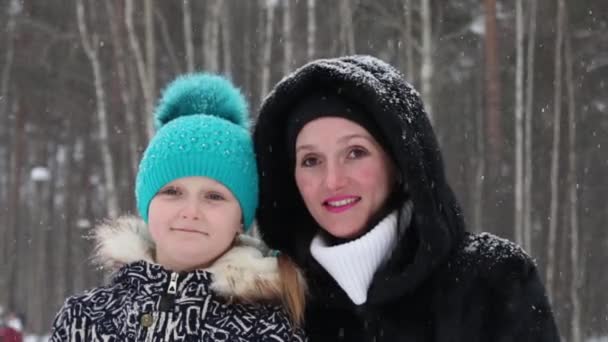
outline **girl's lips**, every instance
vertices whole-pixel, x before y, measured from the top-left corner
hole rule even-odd
[[[323,207],[327,210],[333,213],[339,213],[347,210],[351,208],[357,204],[361,199],[361,197],[349,196],[340,196],[338,197],[333,197],[323,202]]]
[[[208,236],[208,234],[200,230],[188,228],[180,228],[172,227],[171,229],[172,231],[176,231],[188,233],[200,234],[203,235]]]

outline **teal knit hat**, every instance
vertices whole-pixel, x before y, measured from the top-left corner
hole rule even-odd
[[[238,89],[229,81],[221,76],[201,73],[181,76],[168,85],[164,91],[154,115],[157,132],[148,145],[140,163],[136,179],[135,192],[138,210],[144,221],[148,223],[148,210],[151,200],[164,185],[178,178],[194,176],[202,176],[211,178],[221,183],[229,189],[238,200],[243,214],[243,220],[245,231],[251,226],[258,203],[258,179],[256,162],[249,130],[248,111],[246,101]]]

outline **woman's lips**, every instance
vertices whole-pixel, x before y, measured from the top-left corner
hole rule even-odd
[[[338,197],[333,197],[326,200],[322,204],[325,209],[333,213],[339,213],[347,210],[351,208],[357,204],[361,199],[361,197],[353,196],[336,196]]]

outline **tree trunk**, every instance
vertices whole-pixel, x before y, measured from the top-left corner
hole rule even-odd
[[[9,219],[7,223],[6,245],[7,243],[6,254],[7,258],[6,263],[6,273],[8,276],[8,290],[3,294],[9,298],[3,299],[10,309],[16,308],[16,294],[18,274],[18,247],[18,227],[20,223],[20,210],[21,195],[20,188],[22,181],[22,170],[25,151],[27,151],[26,145],[28,141],[25,137],[25,127],[27,111],[23,107],[23,99],[20,97],[15,109],[15,130],[14,141],[11,145],[13,149],[11,169],[12,176],[9,182],[10,186],[8,206],[9,208]]]
[[[271,60],[274,22],[275,6],[275,2],[272,0],[265,0],[266,19],[265,30],[262,52],[263,56],[262,63],[261,84],[260,103],[268,93],[270,84]]]
[[[168,26],[165,18],[162,12],[157,8],[155,10],[155,15],[158,22],[162,41],[165,46],[165,51],[168,55],[173,71],[173,73],[177,75],[182,73],[182,69],[179,62],[175,52],[176,50],[173,44],[172,39],[170,36]],[[194,52],[192,52],[193,65],[192,67],[194,71]]]
[[[154,20],[154,4],[153,0],[145,0],[144,4],[145,26],[146,52],[147,72],[149,93],[151,100],[150,106],[153,106],[156,95],[156,40]],[[152,116],[152,111],[148,111],[148,116]]]
[[[293,62],[293,51],[292,28],[292,20],[291,5],[291,1],[287,0],[282,2],[283,4],[283,50],[284,54],[283,59],[283,74],[285,75],[289,74],[292,68]]]
[[[421,0],[421,26],[422,42],[421,61],[422,65],[421,70],[421,93],[425,108],[431,122],[434,123],[433,114],[433,104],[432,81],[434,70],[432,52],[432,24],[431,15],[430,0]]]
[[[228,3],[224,3],[222,7],[221,26],[222,41],[223,63],[223,70],[226,75],[231,76],[232,74],[232,59],[231,36],[230,8]]]
[[[134,105],[128,82],[125,62],[126,58],[124,54],[121,30],[119,28],[120,19],[122,15],[121,11],[117,8],[115,8],[112,1],[105,1],[107,13],[110,25],[114,62],[116,66],[116,70],[120,87],[118,92],[122,101],[127,128],[129,132],[128,137],[129,163],[133,176],[137,173],[138,163],[139,165],[138,140],[137,136],[140,130],[137,126],[137,119],[135,114]]]
[[[557,12],[555,54],[555,74],[553,136],[551,159],[550,186],[550,208],[548,241],[547,246],[548,254],[547,258],[546,281],[547,291],[550,299],[554,300],[555,291],[554,284],[555,272],[557,261],[555,254],[556,249],[558,220],[559,193],[558,184],[560,175],[559,171],[560,151],[561,108],[562,102],[562,53],[563,41],[564,9],[565,5],[562,0],[558,0]]]
[[[516,56],[515,87],[515,168],[514,200],[515,216],[514,222],[515,230],[515,242],[523,246],[526,245],[523,229],[523,180],[524,176],[523,171],[524,135],[523,101],[524,101],[523,95],[524,89],[523,85],[524,71],[524,32],[522,0],[515,0],[516,4],[516,40],[515,44]]]
[[[190,73],[194,71],[194,47],[192,33],[192,22],[191,7],[190,0],[183,0],[182,4],[183,12],[183,18],[184,40],[186,57],[187,71]]]
[[[565,65],[568,108],[568,160],[569,164],[568,169],[568,180],[570,231],[570,240],[571,244],[570,253],[572,276],[570,284],[570,295],[572,303],[571,334],[571,342],[582,342],[582,306],[581,293],[584,276],[583,267],[584,262],[581,258],[580,247],[580,235],[578,212],[578,186],[576,145],[577,129],[577,125],[575,109],[575,96],[573,72],[573,64],[571,44],[571,32],[568,28],[568,34],[565,39]],[[570,28],[568,12],[564,14],[566,27]],[[563,4],[564,0],[560,0]]]
[[[473,232],[479,232],[483,227],[483,217],[484,189],[486,169],[486,161],[485,156],[486,150],[484,136],[483,93],[483,89],[484,81],[481,73],[478,73],[476,83],[477,87],[476,96],[475,120],[476,124],[476,139],[475,143],[476,147],[476,160],[474,186],[473,197]],[[481,46],[478,46],[478,50],[481,55]]]
[[[414,40],[413,31],[413,15],[412,0],[405,0],[403,4],[403,10],[405,21],[403,39],[404,40],[403,47],[405,51],[406,61],[406,73],[408,81],[412,82],[415,80],[414,69],[414,49],[413,38]]]
[[[130,46],[135,58],[136,67],[139,80],[144,100],[145,113],[144,117],[145,119],[147,136],[149,140],[154,133],[153,122],[153,101],[151,89],[146,71],[147,70],[144,59],[134,26],[133,19],[133,13],[134,7],[133,0],[125,0],[125,19]]]
[[[527,54],[527,69],[526,90],[525,103],[524,124],[525,128],[524,137],[524,183],[523,206],[523,220],[522,218],[525,245],[524,248],[528,253],[532,253],[533,244],[532,237],[532,190],[531,192],[533,178],[532,161],[532,149],[533,143],[532,128],[534,85],[534,62],[536,38],[536,32],[537,0],[528,0],[529,6],[529,20]]]
[[[307,3],[307,55],[308,61],[313,60],[316,54],[316,8],[315,10],[316,4],[316,0],[308,0]]]
[[[110,148],[110,144],[108,124],[108,119],[105,102],[106,98],[105,92],[103,86],[102,71],[97,49],[99,45],[99,40],[96,34],[89,36],[88,30],[85,21],[85,17],[83,0],[77,0],[77,8],[78,26],[82,44],[86,54],[92,66],[94,79],[96,100],[96,109],[99,128],[99,137],[105,184],[105,190],[107,198],[107,207],[108,215],[111,219],[117,217],[119,211],[113,159]]]
[[[210,0],[208,3],[208,7],[206,13],[204,36],[202,47],[203,47],[203,51],[205,70],[209,72],[219,72],[219,25],[220,21],[219,17],[221,10],[222,2],[218,0]]]
[[[1,143],[4,148],[0,149],[2,151],[0,168],[0,202],[8,204],[6,209],[0,209],[0,220],[7,225],[0,229],[0,248],[2,248],[2,252],[0,252],[0,265],[9,265],[8,262],[13,257],[9,254],[13,243],[10,232],[14,229],[11,225],[10,218],[13,212],[9,209],[12,195],[7,189],[11,188],[10,177],[12,169],[10,162],[10,155],[7,150],[12,147],[10,140],[10,133],[8,127],[10,127],[9,102],[9,86],[11,83],[11,74],[13,66],[15,47],[15,34],[17,21],[17,17],[21,12],[21,3],[17,0],[13,0],[9,3],[8,18],[5,31],[6,37],[6,44],[4,51],[3,67],[0,76],[0,117],[7,119],[0,126],[0,137],[2,137]],[[10,296],[7,276],[2,276],[0,279],[0,293],[5,295],[0,295],[0,305],[8,303],[8,298],[3,297]],[[4,266],[0,266],[0,274],[12,274]]]
[[[355,53],[354,29],[353,20],[353,15],[352,0],[340,0],[339,5],[340,16],[338,20],[340,24],[340,41],[341,39],[340,50],[342,55],[350,55]]]
[[[487,136],[490,147],[488,153],[491,160],[491,165],[494,169],[498,167],[498,163],[501,159],[501,145],[503,140],[502,136],[501,121],[500,84],[498,54],[498,44],[496,14],[496,0],[484,0],[485,18],[485,71],[485,81],[486,85],[485,104],[487,132]]]

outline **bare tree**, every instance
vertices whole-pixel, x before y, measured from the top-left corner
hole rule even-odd
[[[15,294],[17,287],[17,279],[18,251],[17,244],[19,240],[17,228],[19,224],[21,193],[19,190],[22,182],[22,168],[27,142],[25,130],[26,117],[27,111],[23,109],[23,100],[20,98],[15,104],[14,112],[16,116],[15,119],[15,128],[14,141],[11,145],[13,149],[11,161],[10,189],[8,203],[8,214],[6,238],[6,273],[8,276],[8,283],[7,290],[4,294],[4,302],[8,304],[9,308],[16,308],[16,298]]]
[[[293,61],[293,51],[292,28],[291,0],[282,0],[283,8],[283,68],[283,72],[286,76],[291,70]]]
[[[170,36],[167,22],[162,12],[157,8],[155,10],[155,15],[159,24],[159,27],[162,41],[165,46],[165,51],[169,58],[174,74],[181,74],[181,67],[175,52],[176,50],[173,44],[173,42]],[[192,66],[192,72],[194,69],[194,49],[192,45],[192,48]],[[189,39],[185,38],[186,44]],[[188,64],[185,68],[189,68]],[[189,48],[186,46],[186,50]]]
[[[232,75],[232,59],[231,36],[230,8],[227,2],[222,6],[221,25],[222,42],[223,62],[223,70],[226,75]]]
[[[413,31],[413,15],[412,0],[405,0],[403,4],[403,11],[405,20],[405,24],[403,26],[403,43],[405,51],[406,59],[406,73],[408,78],[413,81],[415,79],[414,74],[414,49],[413,38],[414,40]]]
[[[265,97],[269,90],[270,82],[271,60],[273,32],[275,9],[277,1],[275,0],[264,0],[265,6],[266,18],[264,40],[263,39],[264,44],[262,51],[263,56],[262,59],[261,87],[260,98],[260,102]]]
[[[144,5],[145,31],[146,51],[147,73],[149,93],[152,99],[156,98],[156,43],[154,19],[154,4],[153,0],[145,0]],[[151,116],[151,111],[147,112],[148,116]],[[153,101],[149,104],[153,106],[154,102]]]
[[[7,140],[1,143],[6,147],[1,149],[3,157],[2,171],[0,178],[0,202],[9,203],[11,195],[7,190],[10,185],[10,181],[11,167],[9,159],[8,149],[13,145],[10,142],[10,136],[8,128],[10,123],[8,109],[8,98],[9,88],[13,66],[15,47],[14,39],[17,21],[17,17],[21,11],[21,3],[17,0],[13,0],[9,3],[8,14],[8,19],[6,25],[6,45],[4,49],[4,57],[2,70],[0,76],[0,115],[7,120],[1,124],[0,135]],[[10,219],[11,211],[7,210],[5,215],[0,215],[8,224],[0,233],[2,239],[0,245],[3,251],[0,254],[0,262],[4,265],[9,265],[7,261],[13,257],[9,254],[13,243],[11,235]],[[6,277],[0,277],[0,292],[10,296]],[[7,303],[7,298],[0,298],[0,303]],[[3,274],[12,274],[7,270],[3,270]]]
[[[432,24],[431,15],[430,0],[421,0],[421,36],[422,34],[421,61],[422,64],[420,78],[421,76],[421,93],[425,106],[427,112],[432,124],[433,122],[433,107],[432,80],[434,71],[433,67],[432,44]]]
[[[532,128],[534,85],[534,66],[536,35],[536,23],[537,9],[538,5],[537,0],[528,0],[529,8],[529,18],[528,35],[527,56],[526,60],[527,68],[524,122],[524,168],[523,175],[524,179],[523,192],[523,217],[522,222],[525,242],[524,247],[528,253],[532,253],[533,244],[532,241],[532,193],[531,191],[533,178],[532,163]]]
[[[116,66],[116,72],[120,88],[118,92],[122,101],[124,108],[124,115],[128,130],[133,138],[129,139],[128,144],[128,148],[130,156],[130,165],[132,173],[135,174],[138,166],[139,154],[137,150],[138,144],[137,136],[140,131],[137,125],[137,120],[135,110],[135,105],[133,102],[127,77],[125,60],[126,60],[123,48],[122,36],[119,27],[119,20],[123,15],[118,8],[115,8],[112,1],[106,1],[105,4],[110,25],[114,62]]]
[[[578,188],[576,139],[577,135],[577,128],[574,85],[575,81],[573,77],[573,65],[570,30],[568,29],[568,34],[565,38],[565,66],[568,108],[568,200],[570,224],[570,240],[571,244],[570,253],[570,264],[572,272],[570,286],[570,295],[572,304],[571,335],[570,341],[575,342],[583,342],[581,325],[582,321],[582,306],[581,293],[584,276],[585,263],[581,261],[579,228],[578,209]],[[566,25],[569,28],[569,17],[567,12],[564,14]],[[565,10],[566,5],[562,4]],[[559,1],[563,3],[564,0]]]
[[[187,71],[192,73],[194,70],[194,47],[192,33],[192,22],[191,7],[190,0],[182,0],[183,18],[184,41],[186,57]]]
[[[523,226],[523,185],[524,170],[523,165],[524,143],[524,112],[524,100],[523,96],[524,90],[523,82],[524,76],[524,25],[522,3],[523,0],[515,0],[516,10],[516,38],[515,42],[516,56],[515,89],[515,176],[514,190],[515,194],[514,198],[515,202],[515,240],[518,244],[525,245]]]
[[[490,150],[488,152],[492,160],[491,165],[496,167],[500,156],[500,147],[502,143],[502,132],[500,120],[501,115],[500,112],[500,84],[498,60],[498,44],[496,14],[496,0],[484,0],[485,18],[485,50],[484,48],[485,66],[484,70],[486,87],[485,85],[485,109],[487,118],[486,122],[487,128],[487,136],[489,143]]]
[[[222,4],[224,2],[217,0],[212,0],[208,2],[208,7],[206,13],[204,35],[203,43],[202,47],[204,59],[205,70],[211,72],[219,72],[219,38],[220,16]]]
[[[351,54],[355,53],[354,31],[353,18],[353,5],[352,1],[348,0],[340,0],[339,5],[339,10],[340,36],[340,40],[341,54]]]
[[[144,100],[146,130],[148,139],[152,137],[154,131],[153,124],[153,117],[151,114],[153,111],[153,105],[152,90],[146,70],[147,70],[143,55],[135,29],[133,21],[133,15],[134,7],[133,0],[125,0],[125,19],[130,46],[135,58],[136,68]]]
[[[549,297],[554,300],[555,293],[554,282],[555,272],[557,261],[555,255],[557,236],[559,196],[558,182],[560,175],[559,171],[560,149],[562,90],[562,52],[564,37],[564,19],[565,5],[563,0],[558,0],[556,26],[555,57],[555,73],[554,105],[553,128],[553,137],[551,157],[550,188],[550,206],[549,227],[547,249],[546,285]]]
[[[316,0],[308,0],[307,3],[307,56],[308,60],[312,60],[316,54],[315,50],[316,44]]]
[[[95,88],[97,117],[99,128],[99,136],[105,184],[105,189],[107,197],[107,208],[109,217],[117,217],[119,210],[118,205],[117,190],[114,171],[114,163],[110,149],[110,144],[108,124],[108,120],[105,103],[106,99],[102,76],[101,65],[97,48],[99,45],[99,38],[96,33],[89,34],[87,26],[85,22],[85,12],[83,0],[77,0],[76,4],[77,8],[78,27],[83,48],[91,64],[93,72]]]

